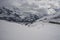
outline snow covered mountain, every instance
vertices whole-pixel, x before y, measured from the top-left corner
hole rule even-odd
[[[34,14],[29,13],[31,12],[21,12],[21,13],[16,10],[11,10],[4,7],[3,6],[0,10],[0,19],[5,20],[6,20],[19,23],[32,23],[38,19],[40,18],[36,15]]]
[[[60,25],[56,25],[59,24],[60,24],[60,0],[0,0],[0,40],[60,40]],[[53,23],[55,24],[50,24]],[[20,24],[17,24],[18,23]]]
[[[48,22],[53,19],[56,20],[53,18],[58,17],[59,17],[60,11],[59,13],[60,9],[59,11],[60,7],[60,1],[58,0],[1,0],[0,3],[0,19],[5,20],[6,20],[19,23],[26,23],[27,24],[35,22],[37,20],[42,20],[43,22],[43,20]],[[59,21],[60,21],[60,20],[59,19]]]

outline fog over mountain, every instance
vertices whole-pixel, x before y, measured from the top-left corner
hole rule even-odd
[[[7,20],[11,21],[12,19],[16,21],[16,20],[22,20],[23,19],[24,20],[26,18],[27,21],[24,21],[27,22],[28,21],[28,22],[31,22],[31,20],[32,20],[32,22],[36,21],[37,20],[40,19],[41,20],[41,18],[45,19],[44,17],[47,17],[47,19],[46,20],[48,20],[49,19],[50,20],[51,18],[57,17],[55,16],[56,15],[58,16],[58,14],[60,10],[60,1],[59,0],[0,0],[0,15],[2,15],[2,16],[0,16],[0,19]],[[18,15],[19,17],[15,16]],[[27,16],[28,18],[26,18]],[[15,20],[14,18],[16,18]],[[31,16],[31,15],[33,15]],[[12,17],[10,18],[10,17]],[[6,18],[4,19],[4,18]],[[11,18],[13,18],[11,19]],[[29,19],[29,18],[31,18]],[[32,19],[30,20],[30,19]],[[9,17],[8,16],[9,16]],[[29,20],[29,21],[28,20]],[[19,22],[19,21],[18,22]]]
[[[0,0],[0,40],[60,40],[60,0]]]

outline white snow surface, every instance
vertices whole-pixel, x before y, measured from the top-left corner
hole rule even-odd
[[[36,22],[30,25],[29,27],[21,24],[13,23],[5,21],[0,20],[0,40],[60,40],[60,25],[47,23],[43,22]]]

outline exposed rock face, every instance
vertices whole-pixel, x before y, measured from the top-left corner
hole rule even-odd
[[[55,1],[54,0],[49,0],[47,1],[47,0],[44,1],[44,0],[41,0],[39,1],[39,0],[2,0],[0,1],[0,18],[2,20],[12,21],[12,22],[23,23],[27,25],[27,24],[31,24],[37,20],[38,20],[38,19],[42,21],[47,21],[48,22],[54,20],[55,21],[56,20],[56,21],[59,20],[58,22],[60,21],[60,17],[59,16],[60,15],[60,12],[59,11],[60,11],[60,4],[58,0]],[[56,19],[58,19],[56,20]]]
[[[26,14],[29,12],[27,12],[23,15],[19,13],[16,12],[16,10],[14,11],[4,7],[3,7],[1,8],[0,9],[0,18],[1,20],[5,20],[14,22],[21,23],[26,23],[27,24],[35,22],[38,18],[39,20],[39,17],[37,15],[29,13],[30,14]]]

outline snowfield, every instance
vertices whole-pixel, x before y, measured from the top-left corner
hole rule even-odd
[[[60,0],[0,0],[0,40],[60,40],[60,24],[59,26],[60,22]],[[55,24],[50,24],[53,23]],[[51,23],[48,23],[49,22]],[[21,24],[18,24],[19,23]]]
[[[36,22],[30,25],[29,27],[21,24],[13,23],[5,21],[0,20],[0,40],[60,40],[60,25],[56,24],[44,23],[46,22],[42,23],[44,22]]]

